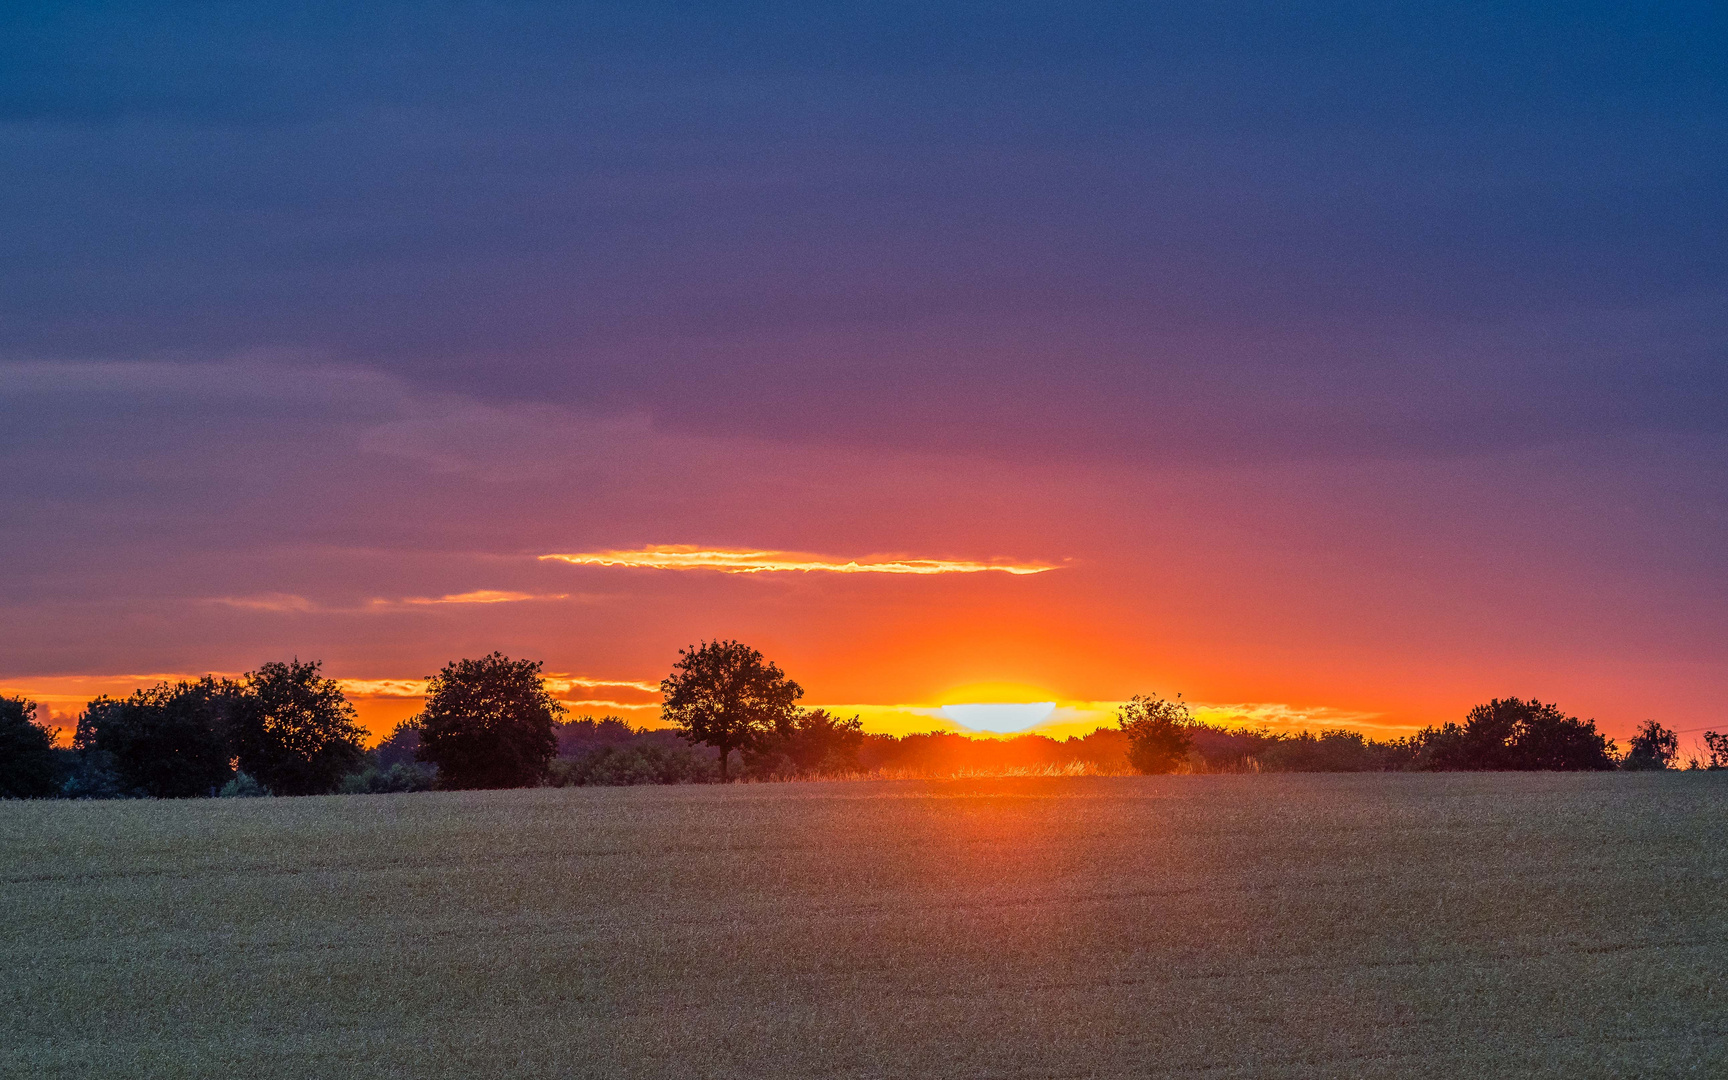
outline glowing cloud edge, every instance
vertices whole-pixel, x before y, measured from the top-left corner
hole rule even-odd
[[[708,570],[737,574],[784,572],[872,573],[928,576],[941,574],[999,572],[1022,577],[1061,568],[1050,564],[924,559],[845,560],[808,553],[741,549],[706,549],[688,545],[651,545],[634,551],[615,550],[580,553],[552,553],[539,556],[540,561],[559,561],[574,565],[681,570]]]

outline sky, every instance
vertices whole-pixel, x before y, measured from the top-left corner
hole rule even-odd
[[[1399,733],[1506,695],[1553,701],[1622,738],[1645,717],[1691,733],[1728,719],[1728,9],[1710,3],[870,4],[242,3],[9,3],[0,20],[0,689],[31,694],[63,725],[92,694],[299,655],[346,681],[374,733],[415,711],[420,681],[451,659],[494,651],[544,660],[573,711],[653,721],[654,688],[686,645],[721,637],[755,644],[806,688],[805,702],[858,711],[876,731],[959,727],[965,703],[1050,703],[1048,730],[1086,730],[1134,693],[1181,694],[1211,719]]]

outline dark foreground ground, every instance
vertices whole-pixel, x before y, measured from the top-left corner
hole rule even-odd
[[[1728,774],[1236,776],[837,783],[133,803],[0,803],[0,1075],[24,1077],[853,1077],[1237,1077],[1728,1076]]]

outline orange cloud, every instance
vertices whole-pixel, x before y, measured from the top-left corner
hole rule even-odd
[[[423,698],[427,691],[427,680],[395,679],[336,679],[345,696],[361,698]]]
[[[492,590],[478,590],[457,594],[448,594],[438,597],[411,597],[396,601],[379,599],[371,602],[375,605],[388,606],[395,604],[419,606],[450,604],[484,604],[507,603],[538,600],[558,600],[567,599],[569,594],[537,594]]]
[[[274,612],[311,612],[321,609],[306,597],[283,593],[264,593],[246,596],[218,597],[211,598],[206,602],[246,610]]]
[[[246,610],[279,613],[310,613],[343,614],[370,613],[445,605],[490,604],[569,599],[569,594],[537,594],[497,590],[475,590],[467,592],[434,597],[372,598],[360,607],[327,606],[298,595],[282,593],[269,593],[209,598],[203,602]]]
[[[552,692],[558,694],[567,694],[578,688],[585,689],[610,688],[626,688],[654,694],[660,693],[660,685],[656,682],[621,680],[610,680],[573,676],[561,673],[548,673],[545,677],[545,683]]]
[[[926,559],[843,559],[807,553],[740,549],[706,549],[688,545],[652,545],[636,550],[546,554],[540,560],[561,561],[575,565],[610,566],[680,570],[709,570],[740,574],[787,571],[919,575],[931,575],[996,571],[1012,575],[1032,575],[1059,568],[1050,564]]]

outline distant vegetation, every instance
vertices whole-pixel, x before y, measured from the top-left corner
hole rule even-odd
[[[1672,769],[1681,764],[1678,735],[1652,719],[1641,724],[1624,754],[1590,722],[1534,700],[1496,699],[1472,709],[1464,719],[1384,742],[1348,730],[1284,733],[1195,722],[1181,697],[1136,696],[1120,708],[1116,726],[1059,741],[1039,734],[989,740],[939,732],[894,737],[864,733],[859,720],[796,705],[804,691],[759,652],[736,641],[714,641],[687,648],[661,687],[670,728],[641,729],[613,717],[569,719],[543,683],[541,662],[493,655],[451,662],[430,678],[425,709],[367,752],[352,707],[316,661],[269,662],[237,681],[212,677],[140,689],[124,699],[98,697],[82,713],[70,748],[58,747],[30,701],[0,697],[0,798],[162,798],[395,793],[448,789],[769,781],[831,777],[1171,773]],[[1728,769],[1728,734],[1703,735],[1704,752],[1684,762],[1691,769]]]

